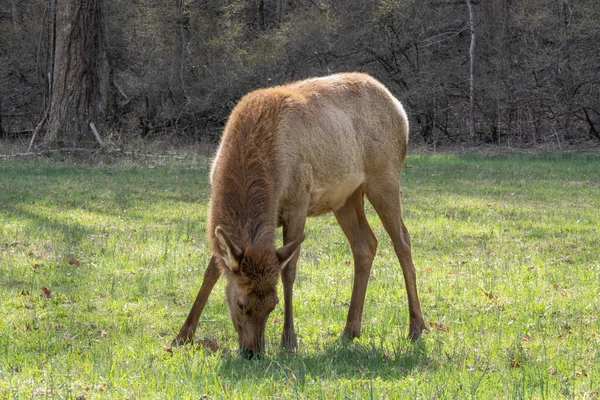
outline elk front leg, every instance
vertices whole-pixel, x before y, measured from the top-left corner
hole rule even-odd
[[[297,347],[297,339],[294,326],[293,315],[293,287],[295,280],[297,263],[300,251],[297,251],[293,257],[283,269],[281,274],[282,278],[284,297],[284,323],[281,343],[281,347],[286,350],[295,351]],[[300,238],[303,234],[306,216],[304,212],[301,212],[289,217],[284,221],[283,228],[283,235],[284,245]]]
[[[294,291],[294,282],[296,279],[296,268],[300,251],[297,251],[281,272],[281,280],[283,284],[283,300],[284,304],[283,315],[283,332],[281,335],[281,347],[287,350],[294,351],[298,348],[298,341],[296,337],[296,332],[294,328],[294,308],[292,303],[292,299]],[[284,224],[283,229],[283,240],[284,244],[290,243],[298,238],[303,234],[304,228],[304,220],[303,218],[301,224],[297,224],[292,230],[288,225]]]
[[[293,201],[287,204],[287,206],[280,216],[283,228],[283,239],[284,245],[300,239],[303,235],[307,216],[313,178],[312,177],[312,167],[307,164],[300,164],[298,168],[297,180],[294,185],[299,189]],[[283,285],[284,299],[284,323],[281,343],[281,347],[286,350],[295,351],[297,348],[297,340],[293,318],[293,287],[296,276],[296,269],[300,251],[298,250],[292,258],[282,270],[281,275]]]
[[[172,345],[178,346],[191,341],[195,333],[199,320],[201,314],[209,296],[215,284],[218,280],[221,274],[221,270],[218,268],[214,255],[210,261],[206,269],[201,287],[186,320],[182,326],[176,338],[172,341]]]

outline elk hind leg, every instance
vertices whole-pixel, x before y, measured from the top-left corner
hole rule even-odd
[[[417,290],[416,277],[416,273],[412,258],[409,232],[404,224],[401,214],[400,190],[399,177],[380,180],[376,185],[371,184],[367,186],[366,195],[378,214],[393,243],[394,249],[401,266],[405,282],[407,292],[409,311],[409,338],[414,340],[418,339],[423,331],[427,330],[422,314]]]
[[[348,313],[346,325],[342,334],[342,338],[351,339],[360,336],[362,320],[363,309],[370,272],[377,247],[377,241],[371,229],[368,224],[364,211],[364,197],[362,188],[359,188],[350,196],[343,207],[335,212],[335,216],[344,233],[349,240],[354,260],[354,279],[350,305]]]

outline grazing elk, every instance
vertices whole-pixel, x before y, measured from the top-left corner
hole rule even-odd
[[[179,345],[192,339],[207,298],[223,271],[227,279],[226,298],[242,354],[249,358],[260,354],[264,347],[264,330],[268,316],[278,303],[277,282],[281,275],[284,297],[284,323],[281,343],[284,348],[296,349],[297,342],[293,319],[292,293],[300,244],[303,240],[306,217],[332,212],[349,240],[354,259],[354,281],[344,336],[351,339],[360,335],[363,306],[372,263],[378,243],[364,215],[364,194],[374,207],[391,239],[405,279],[410,319],[409,337],[416,340],[426,328],[418,299],[415,270],[412,259],[409,234],[401,218],[400,177],[408,142],[408,121],[403,107],[381,83],[364,73],[344,73],[253,91],[242,98],[233,110],[225,128],[211,171],[212,194],[208,219],[208,234],[213,255],[206,270],[201,288],[185,322],[173,342]],[[275,248],[275,233],[278,226],[283,226],[283,247]]]

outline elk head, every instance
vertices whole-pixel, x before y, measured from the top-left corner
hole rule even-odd
[[[263,248],[251,244],[243,249],[236,245],[219,225],[215,230],[216,247],[222,262],[222,266],[227,278],[226,293],[227,301],[232,321],[238,335],[238,342],[241,354],[248,359],[261,355],[264,349],[264,332],[267,319],[279,301],[277,294],[277,285],[281,271],[298,250],[304,236],[277,249],[270,247]]]

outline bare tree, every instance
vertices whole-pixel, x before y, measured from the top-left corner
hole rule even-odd
[[[281,23],[282,22],[286,12],[287,12],[287,0],[275,0],[275,9],[277,22]]]
[[[20,5],[18,4],[18,0],[12,0],[11,3],[11,12],[12,16],[13,30],[16,32],[20,31],[21,27],[22,13],[21,15],[20,9]]]
[[[469,22],[471,37],[469,52],[470,71],[469,72],[469,130],[471,139],[474,140],[475,138],[474,103],[475,90],[474,73],[474,64],[476,36],[475,24],[474,17],[473,9],[471,0],[466,0],[467,5],[469,13]]]
[[[179,95],[183,93],[185,89],[184,77],[185,59],[186,36],[185,32],[188,24],[184,0],[176,0],[176,14],[177,18],[176,31],[176,60],[174,63],[174,75],[176,83],[174,85]]]

